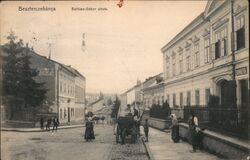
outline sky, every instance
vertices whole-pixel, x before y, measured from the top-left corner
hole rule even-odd
[[[35,52],[44,56],[49,56],[49,43],[51,43],[51,59],[73,67],[86,77],[86,92],[121,93],[134,86],[137,80],[143,81],[147,78],[155,75],[163,71],[163,56],[160,49],[166,44],[205,9],[207,1],[125,1],[121,9],[117,5],[117,1],[78,1],[73,2],[65,1],[53,1],[7,2],[1,2],[1,44],[6,43],[6,37],[12,29],[17,36],[34,48]],[[56,11],[18,11],[19,7],[44,7],[55,7]],[[97,8],[93,10],[72,11],[72,7],[85,8]],[[98,8],[106,8],[106,10],[98,11]],[[85,42],[85,50],[82,46],[83,41]]]

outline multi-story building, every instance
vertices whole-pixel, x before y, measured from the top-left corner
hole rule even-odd
[[[161,74],[158,74],[145,80],[143,83],[143,87],[141,91],[142,91],[143,97],[143,103],[146,110],[149,110],[152,106],[153,104],[157,104],[162,105],[164,102],[164,88],[163,77],[163,73],[159,73]]]
[[[44,82],[44,87],[48,90],[46,94],[47,99],[46,100],[50,106],[50,112],[57,113],[60,121],[62,123],[77,121],[80,121],[84,119],[85,101],[85,97],[86,81],[85,77],[76,70],[70,66],[65,65],[47,58],[40,55],[31,50],[29,53],[31,57],[31,67],[37,69],[39,73],[35,80],[38,82]]]
[[[219,96],[221,104],[229,105],[235,102],[235,98],[237,105],[244,106],[248,106],[249,79],[248,75],[249,71],[249,18],[249,8],[248,1],[244,0],[219,0],[212,0],[208,2],[204,12],[197,17],[161,49],[164,59],[163,68],[165,88],[165,98],[169,100],[170,107],[176,106],[193,105],[207,105],[211,94]]]

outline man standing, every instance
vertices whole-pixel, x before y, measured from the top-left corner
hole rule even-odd
[[[191,140],[193,149],[191,152],[196,152],[196,151],[198,144],[197,136],[198,126],[198,119],[195,115],[193,111],[191,111],[191,115],[188,121],[189,126],[189,130],[191,137],[190,136]]]
[[[40,125],[42,131],[44,128],[44,118],[42,116],[40,119]]]
[[[58,124],[59,126],[59,121],[57,117],[54,117],[53,120],[53,126],[52,133],[55,129],[57,132]]]

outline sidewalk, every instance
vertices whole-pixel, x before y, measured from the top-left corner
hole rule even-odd
[[[192,150],[192,146],[186,142],[173,143],[172,139],[171,138],[171,132],[166,133],[150,127],[149,132],[149,142],[145,142],[145,145],[148,151],[151,160],[202,160],[222,160],[216,156],[211,154],[204,151],[197,150],[197,151],[198,152],[194,153],[189,152]],[[140,130],[143,131],[143,128]]]
[[[6,128],[2,127],[1,130],[2,131],[8,131],[23,132],[48,132],[44,129],[45,130],[41,130],[41,129],[37,127],[38,128]],[[86,126],[83,124],[77,124],[75,125],[66,125],[60,126],[59,125],[58,130],[62,129],[66,129],[77,128]],[[52,129],[54,127],[50,127],[52,131]]]

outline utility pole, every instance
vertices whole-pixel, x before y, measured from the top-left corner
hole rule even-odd
[[[54,43],[49,42],[48,45],[49,50],[49,54],[48,58],[51,59],[51,50],[52,46]]]
[[[231,38],[231,44],[232,60],[232,73],[233,89],[233,95],[234,93],[233,98],[234,98],[233,101],[234,104],[232,104],[236,106],[237,105],[236,90],[237,87],[236,82],[236,76],[235,61],[235,36],[234,29],[235,31],[234,26],[234,0],[231,0],[231,22],[232,20],[231,25],[232,29]]]

